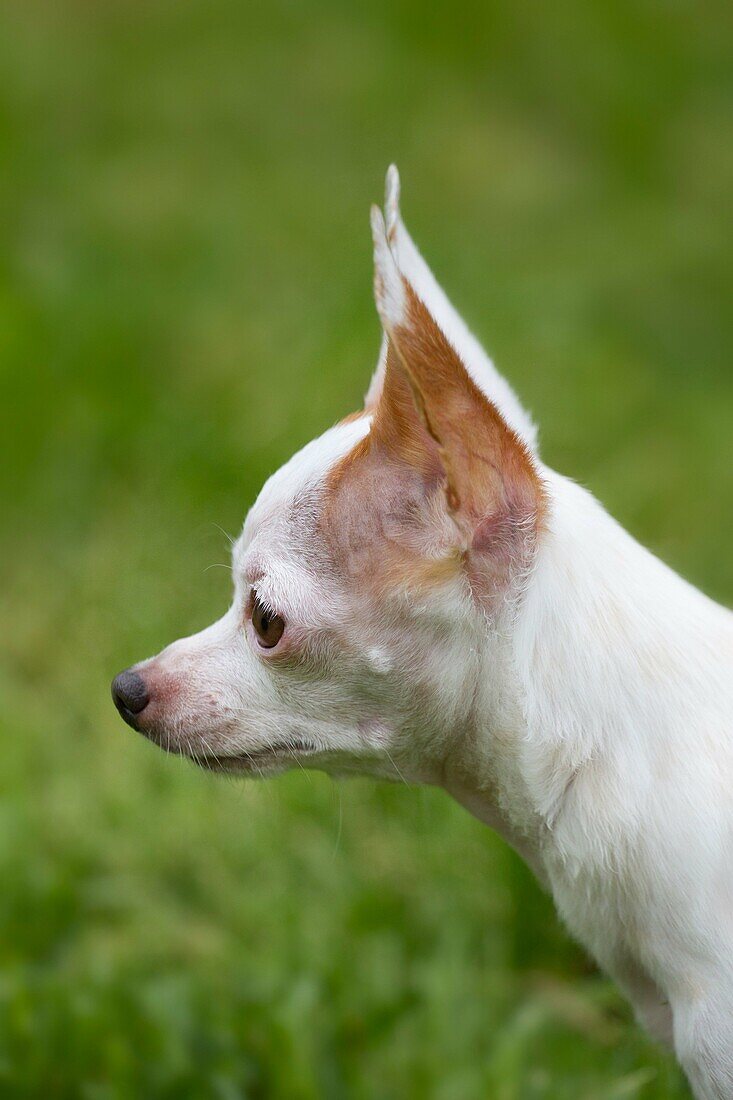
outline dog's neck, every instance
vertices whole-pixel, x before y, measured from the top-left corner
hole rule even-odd
[[[573,858],[573,837],[564,835],[561,820],[570,795],[575,810],[584,808],[608,830],[632,808],[633,790],[642,798],[646,780],[695,731],[721,727],[730,692],[724,665],[730,658],[732,615],[692,588],[628,535],[586,491],[547,470],[552,506],[533,570],[511,621],[492,634],[478,691],[471,735],[461,739],[459,750],[446,756],[442,785],[473,814],[502,833],[543,879],[547,857]]]

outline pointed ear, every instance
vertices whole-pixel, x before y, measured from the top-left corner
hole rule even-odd
[[[386,177],[384,210],[388,242],[398,268],[452,344],[479,388],[487,395],[517,434],[533,452],[537,453],[537,432],[534,424],[507,381],[497,370],[492,361],[452,304],[414,243],[402,219],[400,208],[400,180],[396,165],[390,165]],[[372,387],[381,373],[378,367]]]
[[[398,268],[388,240],[387,231],[381,212],[374,206],[372,216],[375,258],[375,298],[389,346],[382,397],[375,415],[378,422],[388,382],[401,394],[402,437],[408,431],[411,443],[405,454],[427,452],[432,463],[437,458],[442,466],[448,510],[458,529],[461,550],[520,550],[542,519],[544,500],[541,480],[528,447],[478,386],[428,308]],[[405,411],[405,384],[407,380],[422,427],[420,435]],[[390,354],[396,360],[390,372]],[[399,366],[405,374],[400,383]]]

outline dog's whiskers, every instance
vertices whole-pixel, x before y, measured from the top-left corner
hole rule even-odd
[[[409,786],[408,782],[397,765],[394,759],[388,749],[384,748],[385,754],[395,770],[399,778],[405,786]]]
[[[222,526],[215,522],[213,522],[213,526],[217,528],[226,538],[228,540],[230,547],[233,547],[236,541],[234,537],[225,530]]]

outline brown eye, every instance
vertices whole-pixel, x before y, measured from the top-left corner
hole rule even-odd
[[[279,641],[283,634],[285,626],[284,620],[279,616],[272,613],[262,604],[258,598],[254,596],[253,601],[251,618],[253,627],[257,635],[259,643],[263,648],[273,648]]]

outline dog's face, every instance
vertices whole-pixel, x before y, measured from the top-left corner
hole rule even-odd
[[[426,782],[439,777],[448,743],[471,723],[488,621],[498,623],[531,564],[545,501],[532,453],[532,428],[486,359],[480,381],[499,383],[502,412],[464,362],[476,348],[433,281],[398,218],[396,174],[390,175],[386,227],[379,213],[374,218],[377,302],[385,334],[380,362],[363,410],[305,447],[266,483],[232,552],[234,598],[227,615],[201,633],[174,643],[157,656],[122,673],[113,684],[114,701],[127,722],[163,747],[216,770],[268,774],[301,765],[343,774],[356,771]],[[443,332],[453,323],[452,341]]]

